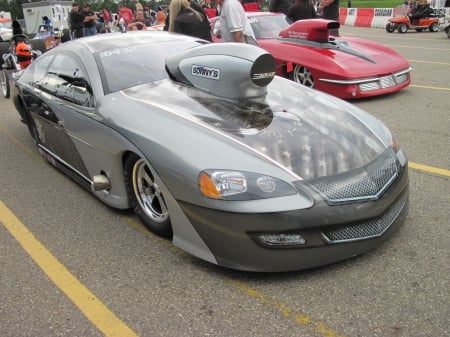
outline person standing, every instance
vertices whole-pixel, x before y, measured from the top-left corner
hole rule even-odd
[[[290,8],[286,16],[292,22],[298,21],[299,20],[315,18],[317,16],[316,11],[313,4],[310,0],[295,0],[295,1],[294,5]]]
[[[143,10],[137,10],[136,12],[136,16],[132,23],[128,24],[127,29],[128,30],[147,30],[147,27],[151,26],[151,24],[150,20],[146,19]]]
[[[105,8],[103,8],[102,11],[102,15],[104,22],[105,27],[108,28],[110,27],[111,21],[111,16],[109,11]]]
[[[82,11],[83,18],[84,36],[90,36],[95,35],[97,34],[96,25],[97,19],[98,19],[96,14],[90,9],[90,5],[86,2],[83,6],[83,13]]]
[[[269,10],[270,12],[281,13],[287,14],[292,4],[291,0],[270,0],[269,5]]]
[[[117,20],[115,25],[117,26],[122,18],[123,20],[123,22],[125,26],[128,26],[134,19],[134,15],[131,9],[130,9],[126,7],[121,3],[119,3],[118,6],[118,15]]]
[[[319,6],[319,12],[320,16],[324,19],[330,20],[339,21],[339,0],[321,0]],[[337,29],[332,29],[334,30],[330,30],[330,34],[332,35],[339,36],[339,30]]]
[[[75,38],[80,38],[84,36],[83,27],[83,22],[84,18],[82,14],[79,11],[79,7],[77,3],[73,3],[72,5],[72,9],[69,15],[69,28],[71,32],[71,36]]]
[[[187,0],[172,0],[170,4],[169,13],[170,13],[169,20],[169,31],[179,33],[196,37],[207,40],[212,42],[209,21],[200,6],[199,8],[202,12],[198,11],[191,7],[193,5]]]
[[[224,42],[235,42],[242,43],[257,44],[255,36],[241,3],[237,0],[220,0],[219,3],[221,7],[220,16],[220,25],[221,27],[218,37],[222,37]]]

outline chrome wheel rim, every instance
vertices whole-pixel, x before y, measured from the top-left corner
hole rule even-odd
[[[293,72],[293,80],[296,82],[308,87],[313,88],[314,86],[314,79],[311,73],[308,68],[304,67],[305,66],[296,65]]]
[[[163,197],[159,187],[155,182],[148,168],[143,160],[139,159],[135,164],[133,170],[133,189],[140,206],[147,216],[156,222],[160,223],[165,221],[170,217]]]

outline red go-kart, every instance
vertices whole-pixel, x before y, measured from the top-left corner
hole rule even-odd
[[[408,30],[413,29],[419,32],[426,30],[431,32],[435,32],[439,31],[439,16],[432,14],[426,18],[415,19],[411,21],[407,15],[396,16],[389,18],[385,28],[388,33],[392,33],[396,30],[400,33],[406,33]]]

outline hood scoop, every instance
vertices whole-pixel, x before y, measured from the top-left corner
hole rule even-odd
[[[240,43],[222,43],[220,44],[209,44],[189,49],[181,53],[170,56],[166,59],[166,70],[173,81],[180,82],[216,96],[236,100],[242,100],[258,98],[265,96],[267,92],[267,86],[275,76],[275,60],[269,53],[258,47]]]

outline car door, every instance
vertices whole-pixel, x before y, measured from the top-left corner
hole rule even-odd
[[[47,58],[50,60],[39,60],[39,67],[33,67],[33,76],[28,75],[29,84],[28,91],[24,93],[24,100],[37,130],[39,146],[61,163],[79,174],[89,177],[86,168],[73,142],[74,136],[66,126],[66,124],[75,123],[81,119],[86,119],[86,114],[91,114],[94,109],[94,96],[88,79],[85,73],[83,65],[76,57],[66,54],[58,54]]]

